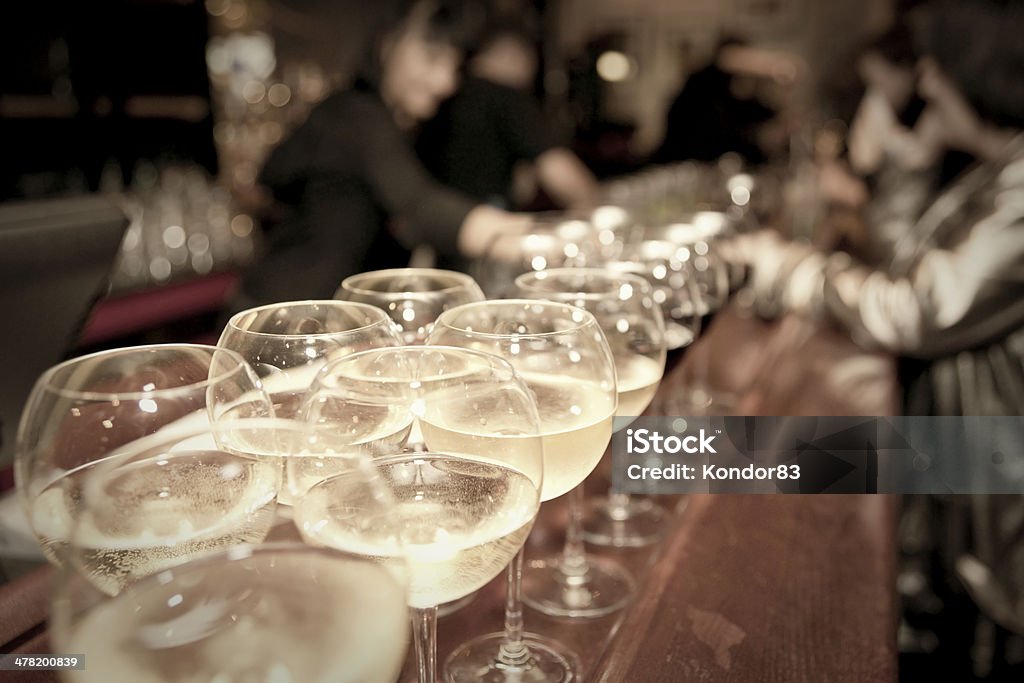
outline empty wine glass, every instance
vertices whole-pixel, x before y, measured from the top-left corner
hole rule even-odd
[[[683,262],[698,290],[698,294],[708,313],[713,313],[720,309],[728,299],[732,283],[729,266],[714,250],[714,241],[725,234],[729,226],[728,218],[720,212],[702,211],[682,221],[675,222],[656,229],[650,229],[645,232],[645,239],[653,241],[665,241],[677,246],[674,256]]]
[[[703,318],[711,308],[703,298],[688,265],[689,250],[668,240],[645,240],[626,249],[619,259],[606,261],[602,264],[604,268],[620,272],[641,275],[654,287],[653,297],[662,309],[666,328],[666,343],[669,350],[684,348],[693,343],[700,329]]]
[[[273,504],[280,485],[280,460],[265,460],[244,444],[234,443],[232,448],[215,448],[210,438],[206,448],[159,458],[198,433],[211,434],[216,424],[227,430],[241,420],[272,416],[272,406],[251,368],[234,352],[201,345],[156,345],[106,351],[70,360],[46,371],[37,382],[26,405],[17,440],[15,469],[18,489],[31,526],[50,562],[61,564],[75,522],[81,517],[81,491],[93,472],[117,466],[124,483],[109,489],[107,499],[127,524],[106,530],[97,522],[95,532],[127,555],[111,565],[113,586],[138,570],[136,564],[145,564],[158,546],[169,559],[190,555],[189,544],[206,547],[223,545],[229,538],[259,541],[268,533],[273,519]],[[241,432],[222,431],[223,436],[240,436]]]
[[[375,271],[354,275],[345,279],[335,295],[335,299],[365,303],[381,308],[401,327],[403,340],[407,344],[422,344],[438,315],[449,308],[466,303],[484,300],[484,295],[477,283],[468,275],[453,271],[423,268],[406,268]]]
[[[238,352],[255,369],[274,405],[275,416],[289,420],[296,416],[302,400],[318,372],[328,361],[370,348],[400,345],[401,340],[393,322],[381,308],[360,303],[335,301],[300,301],[272,304],[240,312],[229,320],[218,341],[218,346]],[[296,491],[287,475],[278,501],[289,506],[302,491]]]
[[[510,601],[516,593],[523,545],[539,509],[544,463],[536,408],[529,391],[509,364],[497,357],[464,349],[426,346],[375,350],[354,355],[324,367],[305,404],[309,421],[321,432],[335,425],[343,430],[368,420],[364,415],[386,415],[400,407],[418,421],[429,451],[377,456],[373,461],[383,483],[398,505],[383,519],[367,512],[367,490],[347,472],[317,482],[297,503],[295,521],[306,541],[360,554],[387,565],[402,557],[406,558],[420,683],[433,683],[436,677],[436,613],[438,604],[454,601],[484,586],[516,557],[509,579]],[[529,664],[518,611],[511,614],[503,641],[513,667]]]
[[[610,440],[617,399],[614,362],[606,339],[592,313],[561,303],[533,300],[499,300],[461,306],[441,314],[427,342],[471,348],[500,355],[513,366],[536,397],[544,452],[544,485],[540,499],[551,500],[577,487],[597,465]],[[524,595],[529,604],[551,614],[570,616],[594,608],[594,594],[581,589],[592,567],[606,568],[602,563],[587,562],[578,520],[570,523],[563,557],[532,565],[524,578]],[[447,662],[450,677],[469,681],[476,666],[496,660],[500,640],[492,635],[468,642],[453,653]],[[544,650],[537,646],[534,657],[542,662],[549,680],[576,680],[575,656],[549,642]],[[571,514],[579,517],[583,510],[570,498]]]
[[[665,366],[666,348],[663,315],[654,299],[652,286],[640,276],[601,269],[559,269],[523,274],[515,280],[522,296],[558,301],[584,308],[593,314],[603,330],[615,361],[617,376],[618,406],[614,428],[617,432],[626,427],[647,408],[657,391]],[[609,497],[592,499],[584,523],[584,536],[590,543],[620,547],[648,545],[661,537],[666,510],[649,499],[632,499],[628,494],[612,493]],[[629,593],[611,594],[616,584],[603,579],[604,594],[599,604],[603,610],[615,597],[625,603]],[[624,584],[619,587],[624,591],[630,586]]]
[[[475,278],[489,298],[498,298],[514,295],[514,278],[524,272],[536,271],[558,267],[589,264],[601,259],[601,245],[598,232],[586,217],[564,213],[543,213],[534,215],[528,232],[519,234],[501,233],[488,246],[483,257],[476,261],[472,269]]]

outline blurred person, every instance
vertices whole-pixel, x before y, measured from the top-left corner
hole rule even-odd
[[[998,0],[970,0],[958,14],[945,0],[939,0],[921,32],[927,51],[920,63],[919,92],[927,104],[920,117],[934,120],[929,146],[932,159],[947,148],[967,151],[979,160],[929,205],[909,231],[894,246],[889,272],[867,270],[843,254],[825,255],[766,231],[733,241],[734,255],[750,264],[755,287],[770,310],[795,309],[825,313],[844,325],[862,342],[932,361],[931,380],[912,386],[907,400],[913,414],[1017,414],[1024,411],[1024,372],[1019,382],[1012,376],[979,380],[960,376],[958,366],[992,370],[984,357],[992,353],[991,345],[1018,339],[1024,318],[1024,186],[1024,80],[1017,78],[1024,54],[1017,41],[987,39],[974,46],[965,42],[979,34],[968,29],[953,30],[947,17],[966,13],[972,22],[994,24],[994,15],[1014,23],[1024,16],[1018,5],[1006,6]],[[955,358],[962,353],[980,355],[967,365]],[[1011,35],[1009,26],[997,26],[998,35]],[[1005,352],[1021,357],[1009,342]],[[1009,365],[1020,370],[1019,360]]]
[[[940,184],[937,166],[931,157],[934,147],[928,119],[921,120],[921,126],[917,128],[925,103],[917,91],[917,55],[909,25],[899,20],[895,25],[864,47],[857,60],[857,71],[863,86],[863,94],[850,125],[845,157],[829,158],[820,165],[819,182],[822,196],[831,209],[831,223],[838,230],[832,239],[875,265],[882,265],[896,240],[908,230],[934,195]]]
[[[265,252],[245,275],[241,289],[232,307],[237,309],[275,301],[332,297],[342,279],[359,271],[407,265],[411,249],[425,243],[443,254],[459,253],[469,258],[480,254],[499,232],[525,230],[529,220],[481,203],[436,183],[418,161],[411,138],[414,126],[434,115],[440,102],[455,92],[464,46],[469,45],[480,22],[479,5],[457,0],[405,0],[395,3],[374,39],[362,70],[353,86],[328,96],[290,136],[270,154],[258,181],[273,196],[276,219],[266,232]]]
[[[791,310],[822,315],[849,331],[856,342],[892,352],[902,358],[905,415],[1024,415],[1024,78],[1024,2],[1003,0],[937,1],[924,8],[917,31],[923,56],[918,67],[918,92],[926,104],[919,119],[928,122],[928,133],[917,140],[932,160],[948,149],[967,152],[978,161],[937,195],[893,246],[886,268],[872,269],[841,254],[827,255],[764,232],[734,240],[733,256],[751,266],[751,286],[762,314]],[[945,657],[938,668],[958,681],[974,675],[989,680],[1022,680],[1024,660],[1024,499],[1020,496],[929,497],[931,539],[918,537],[914,545],[932,557],[931,570],[919,574],[921,587],[930,583],[943,602],[925,609],[938,640],[934,652]]]
[[[906,165],[924,165],[928,160],[911,132],[924,108],[924,102],[917,93],[916,53],[910,29],[905,23],[899,22],[866,47],[857,61],[857,70],[865,90],[850,126],[849,154],[852,170],[863,177],[878,171],[889,149],[902,157],[906,156]]]
[[[713,161],[729,152],[736,152],[750,163],[760,163],[766,156],[758,141],[759,128],[774,118],[777,113],[756,98],[755,75],[746,69],[758,59],[749,59],[749,49],[741,40],[729,37],[722,40],[717,46],[709,63],[691,74],[671,104],[666,116],[665,137],[652,160],[661,163],[683,160]]]
[[[497,19],[486,31],[477,49],[467,60],[467,73],[455,95],[441,105],[438,115],[422,128],[418,143],[419,154],[435,177],[446,185],[499,208],[511,208],[517,204],[513,186],[517,165],[530,164],[540,186],[560,207],[588,206],[596,202],[599,190],[596,180],[584,164],[552,132],[531,92],[538,66],[535,45],[528,31],[517,22]]]

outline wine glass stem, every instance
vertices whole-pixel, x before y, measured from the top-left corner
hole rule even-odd
[[[624,521],[629,518],[630,495],[627,493],[614,493],[609,493],[608,500],[608,514],[611,519],[615,521]]]
[[[507,574],[507,592],[505,612],[504,638],[498,654],[498,660],[503,664],[509,667],[519,667],[527,664],[530,658],[530,653],[523,639],[524,626],[521,593],[521,585],[523,561],[525,548],[521,548],[510,565]]]
[[[568,493],[569,516],[561,568],[564,575],[577,580],[571,583],[579,584],[584,583],[586,575],[589,569],[585,552],[583,533],[584,496],[583,484],[582,483]]]
[[[419,679],[419,683],[436,683],[436,637],[437,605],[426,608],[412,608],[411,613],[417,660]]]

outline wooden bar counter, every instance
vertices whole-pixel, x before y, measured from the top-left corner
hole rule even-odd
[[[897,679],[895,497],[860,495],[700,495],[657,499],[672,511],[659,544],[637,549],[588,548],[596,555],[617,560],[630,570],[638,583],[632,602],[619,613],[592,620],[555,619],[526,609],[526,630],[559,641],[578,653],[584,680],[605,683],[733,682],[890,683]],[[793,317],[765,324],[733,308],[719,314],[699,342],[671,364],[649,414],[696,414],[689,406],[694,386],[712,387],[720,398],[731,395],[730,412],[747,415],[882,415],[895,413],[898,389],[893,359],[861,351],[838,332]],[[8,643],[0,651],[47,652],[49,647],[41,624],[49,587],[44,568],[0,589],[0,636]],[[470,605],[438,621],[439,663],[464,640],[501,629],[505,587],[503,575],[481,590]],[[560,550],[566,515],[564,499],[545,504],[527,546],[526,572],[531,561]],[[608,490],[606,462],[587,482],[587,492],[597,495]],[[53,673],[2,673],[0,680],[25,681],[55,680]],[[411,651],[401,681],[413,681],[415,669]]]

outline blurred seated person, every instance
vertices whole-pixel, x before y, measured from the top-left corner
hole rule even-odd
[[[486,30],[476,50],[467,60],[467,73],[455,95],[442,104],[437,115],[421,129],[417,149],[424,162],[439,181],[476,199],[500,208],[511,208],[518,204],[512,188],[517,164],[530,163],[540,186],[561,208],[587,206],[597,202],[598,184],[585,165],[553,133],[531,92],[537,69],[535,47],[526,30],[516,24],[498,20]]]
[[[944,148],[941,142],[942,124],[932,112],[922,117],[926,104],[917,91],[917,55],[910,27],[901,21],[870,43],[857,60],[857,69],[864,86],[864,93],[850,126],[846,158],[827,161],[820,170],[821,194],[836,212],[851,212],[844,223],[848,238],[844,246],[855,249],[859,256],[877,265],[886,265],[894,243],[906,233],[941,189],[963,171],[973,159],[966,152]]]
[[[751,285],[760,312],[771,315],[787,310],[822,315],[847,330],[856,342],[902,356],[905,415],[1024,415],[1024,78],[1024,4],[999,0],[939,0],[926,6],[919,29],[922,50],[917,91],[926,103],[920,118],[933,117],[936,136],[925,144],[933,158],[946,149],[967,151],[978,162],[947,186],[892,247],[892,257],[885,269],[871,269],[840,254],[826,255],[766,232],[734,239],[733,256],[751,267]],[[1020,663],[1011,679],[1008,651],[1024,646],[1024,501],[1020,496],[930,497],[936,523],[933,577],[947,607],[968,594],[976,606],[975,623],[951,611],[932,609],[933,620],[959,619],[961,628],[942,626],[935,652],[946,655],[957,647],[968,664],[961,671],[987,671],[997,680],[1020,680]],[[974,634],[979,641],[965,644],[942,633]]]
[[[764,162],[766,155],[759,142],[760,128],[776,116],[776,111],[762,103],[756,96],[756,80],[766,66],[771,70],[793,68],[782,56],[751,48],[736,38],[726,38],[719,43],[710,62],[687,77],[683,87],[673,100],[666,117],[664,139],[651,160],[660,163],[687,160],[712,161],[729,152],[738,153],[750,163]]]
[[[1024,16],[1020,9],[1006,9],[996,0],[972,0],[958,13],[956,3],[940,1],[930,10],[921,32],[926,54],[920,62],[919,92],[926,104],[920,117],[935,120],[931,139],[924,141],[933,160],[947,148],[967,151],[980,161],[938,196],[894,246],[888,270],[868,270],[841,253],[829,256],[766,231],[734,240],[735,256],[751,265],[752,283],[766,312],[793,309],[825,313],[848,328],[859,342],[931,361],[931,371],[908,391],[909,414],[1020,414],[1024,408],[1024,346],[1024,164],[1024,80],[1017,78],[1024,52],[1011,30],[1024,31]],[[971,44],[979,33],[953,27],[964,16],[993,29],[993,38]],[[997,355],[1009,364],[1010,373],[991,367]]]
[[[456,0],[405,0],[394,5],[372,43],[364,68],[353,86],[328,96],[269,157],[258,180],[272,193],[279,219],[266,230],[266,250],[246,275],[233,309],[285,300],[331,298],[343,277],[366,270],[407,265],[411,248],[426,243],[441,253],[458,253],[470,257],[480,254],[498,233],[526,230],[528,219],[504,212],[447,188],[434,181],[416,157],[411,136],[414,125],[433,116],[440,102],[455,91],[463,50],[478,23],[473,4]]]
[[[934,119],[920,119],[925,104],[917,91],[917,57],[911,32],[906,23],[899,22],[863,49],[857,60],[857,69],[864,91],[850,125],[845,157],[826,159],[821,165],[819,177],[821,195],[829,207],[834,241],[856,252],[858,256],[880,266],[890,254],[892,243],[916,221],[938,187],[937,166],[930,156],[936,146],[929,141],[935,136],[928,126]]]

